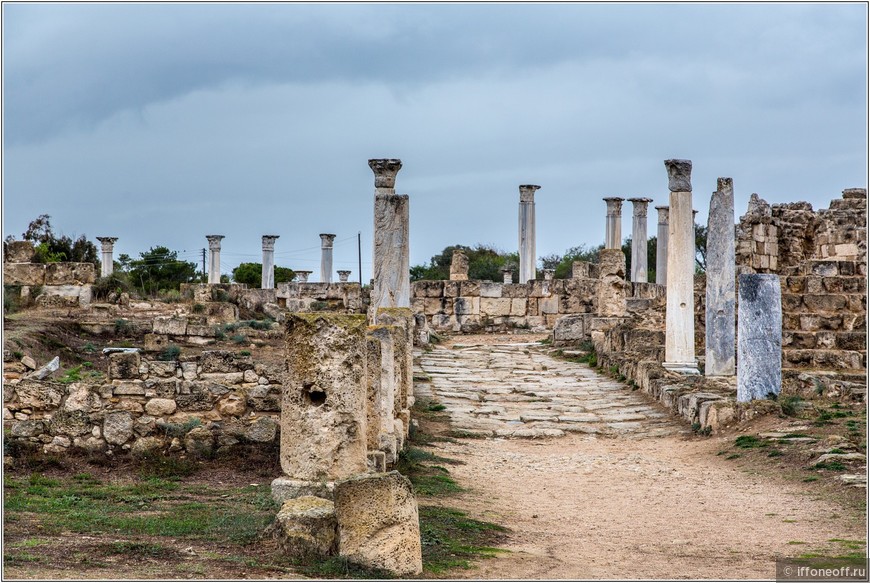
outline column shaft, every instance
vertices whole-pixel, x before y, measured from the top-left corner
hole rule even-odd
[[[645,198],[633,198],[629,199],[633,204],[632,242],[631,279],[632,282],[638,282],[647,283],[648,279],[647,236],[647,214],[648,204],[653,199]]]
[[[409,196],[395,194],[395,177],[401,166],[401,161],[397,159],[371,159],[369,164],[375,174],[373,265],[373,283],[371,295],[370,313],[373,321],[379,308],[396,307],[410,307],[409,215]]]
[[[771,394],[776,395],[780,393],[782,381],[782,315],[781,290],[779,276],[775,274],[741,274],[739,278],[739,287],[737,349],[737,402],[747,402],[753,399],[765,399]]]
[[[263,254],[261,284],[261,289],[271,289],[275,288],[274,273],[274,251],[275,241],[279,236],[264,235],[262,238],[262,250]]]
[[[332,234],[320,234],[321,242],[321,264],[320,281],[324,283],[332,283],[333,250],[333,243],[336,235]]]
[[[736,308],[735,285],[736,260],[735,253],[734,200],[732,182],[731,178],[719,178],[717,191],[713,193],[708,217],[705,322],[705,376],[735,376],[735,312]]]
[[[209,260],[208,283],[211,284],[215,284],[220,283],[220,260],[221,240],[225,237],[221,235],[208,235],[207,238],[209,245]]]
[[[658,212],[658,216],[656,254],[656,284],[662,285],[666,285],[667,281],[668,234],[669,232],[669,208],[666,206],[655,207]]]
[[[621,249],[622,244],[621,227],[621,211],[623,199],[618,197],[608,197],[603,199],[607,205],[606,225],[605,236],[605,249]]]
[[[535,192],[541,186],[533,185],[520,185],[519,220],[519,283],[523,284],[536,278],[536,256],[535,207],[534,198]]]
[[[113,257],[113,248],[114,244],[118,239],[114,237],[96,237],[101,243],[101,277],[108,277],[114,272]]]

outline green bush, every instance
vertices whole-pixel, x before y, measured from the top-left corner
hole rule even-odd
[[[94,299],[105,300],[112,293],[130,293],[132,288],[125,273],[120,272],[115,272],[105,277],[98,278],[93,285],[92,291]]]
[[[164,361],[173,361],[177,360],[181,352],[181,348],[179,346],[172,344],[168,344],[157,356],[157,360]]]

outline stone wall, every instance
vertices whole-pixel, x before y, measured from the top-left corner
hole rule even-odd
[[[32,263],[34,252],[33,243],[26,241],[15,241],[4,244],[4,285],[13,286],[21,286],[21,297],[34,296],[35,303],[41,307],[64,306],[85,306],[91,303],[92,296],[92,285],[96,279],[96,270],[94,264],[74,262]]]
[[[276,293],[277,303],[291,312],[338,311],[348,313],[364,313],[368,297],[364,300],[361,286],[357,283],[348,282],[328,283],[308,283],[289,282],[277,284]]]
[[[45,452],[60,454],[72,448],[105,452],[130,451],[136,454],[158,450],[205,455],[245,442],[274,444],[278,433],[283,372],[280,366],[269,366],[223,351],[206,351],[199,357],[183,357],[178,361],[149,361],[136,352],[111,354],[107,380],[91,382],[63,383],[25,379],[7,381],[4,387],[4,427],[10,429],[10,437],[40,445]]]

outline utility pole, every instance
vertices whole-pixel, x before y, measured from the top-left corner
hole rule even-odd
[[[206,274],[206,248],[201,248],[202,254],[202,270],[203,278],[206,282],[207,280],[206,278],[205,280]]]
[[[361,246],[361,231],[358,231],[358,259],[359,279],[361,287],[363,286],[362,279]]]

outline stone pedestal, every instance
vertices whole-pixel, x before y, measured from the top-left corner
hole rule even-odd
[[[597,314],[602,317],[620,317],[625,315],[626,311],[625,276],[625,256],[621,249],[603,249],[600,253],[599,260],[598,305]]]
[[[113,249],[114,243],[119,239],[116,237],[97,237],[97,239],[101,244],[101,270],[100,277],[108,277],[114,272],[113,258]]]
[[[552,281],[554,277],[555,271],[554,269],[544,269],[543,272],[543,277],[544,281]]]
[[[658,212],[657,239],[656,262],[656,283],[660,285],[667,285],[667,279],[668,236],[669,226],[669,207],[665,206],[656,206],[655,208]]]
[[[289,313],[285,326],[285,347],[287,374],[282,393],[280,457],[281,467],[287,476],[294,479],[313,481],[330,481],[346,478],[366,471],[366,409],[367,395],[365,342],[366,316],[325,313]]]
[[[574,261],[572,264],[572,279],[585,279],[592,278],[591,265],[588,261]]]
[[[719,178],[716,192],[712,196],[710,206],[707,231],[705,329],[705,376],[735,376],[735,320],[736,310],[735,281],[736,273],[734,207],[732,178]]]
[[[621,249],[622,244],[621,227],[621,213],[623,198],[615,197],[608,197],[603,199],[606,203],[607,207],[605,238],[605,249]]]
[[[336,236],[335,234],[320,234],[321,242],[321,264],[320,281],[323,283],[332,283],[333,250],[333,243]]]
[[[295,274],[295,280],[299,283],[308,283],[308,279],[312,271],[299,270],[294,272]]]
[[[649,198],[630,198],[629,201],[633,203],[632,242],[631,275],[631,282],[648,283],[647,232],[647,220],[648,204],[653,200]]]
[[[220,283],[220,262],[221,240],[225,237],[222,235],[207,235],[209,250],[209,258],[208,281],[209,284],[215,284]]]
[[[685,374],[699,374],[694,353],[694,255],[695,243],[692,204],[691,179],[691,160],[666,160],[665,165],[668,171],[670,192],[666,306],[666,328],[665,361],[662,365],[667,369]]]
[[[541,187],[537,185],[520,185],[519,220],[519,283],[523,284],[536,278],[536,258],[535,209],[534,195],[536,191]]]
[[[453,250],[450,269],[450,281],[464,281],[468,280],[469,259],[464,251],[460,249]]]
[[[395,194],[395,178],[402,165],[399,159],[371,159],[369,164],[375,175],[374,234],[373,257],[373,285],[371,295],[370,314],[376,314],[380,307],[410,307],[409,220],[409,196]]]
[[[275,289],[274,272],[274,253],[275,243],[279,236],[275,235],[264,235],[262,238],[262,252],[263,256],[262,265],[261,289]]]
[[[513,270],[509,269],[502,269],[501,271],[503,278],[503,283],[505,284],[509,284],[513,283]]]
[[[740,274],[738,283],[739,299],[738,305],[737,358],[737,402],[747,402],[754,399],[764,399],[780,393],[782,382],[782,316],[781,293],[779,276],[772,274]]]
[[[349,279],[351,272],[350,270],[338,270],[337,273],[339,277],[339,282],[342,283],[347,283]]]

